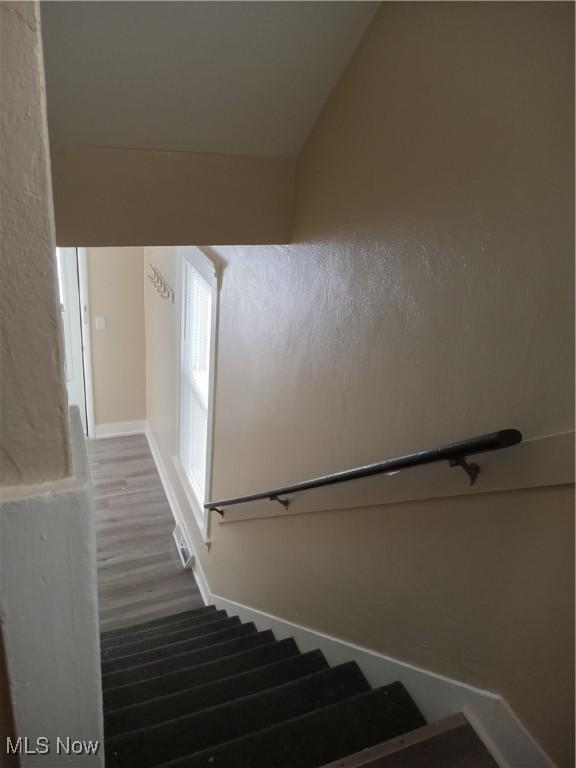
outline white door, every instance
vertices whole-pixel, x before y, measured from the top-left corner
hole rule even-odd
[[[57,261],[61,314],[65,348],[65,370],[69,404],[78,405],[85,433],[87,435],[87,426],[83,358],[83,350],[79,287],[77,248],[57,248]]]

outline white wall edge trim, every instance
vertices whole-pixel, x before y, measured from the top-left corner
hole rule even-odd
[[[69,734],[74,738],[95,740],[103,745],[102,681],[99,626],[94,505],[85,438],[78,405],[70,408],[70,425],[72,472],[68,477],[36,484],[13,487],[9,496],[3,488],[0,509],[0,536],[3,546],[0,564],[0,618],[16,733],[34,744],[40,736],[53,743]],[[21,751],[18,765],[22,768],[40,768],[44,765],[80,768],[104,768],[104,751],[101,747],[94,756],[87,753],[70,758],[54,748],[47,761],[33,749]],[[42,626],[42,654],[28,629],[35,625]]]
[[[95,438],[95,433],[94,391],[93,384],[92,350],[89,291],[88,256],[88,249],[84,247],[77,247],[78,274],[80,303],[80,318],[82,333],[82,350],[84,381],[87,428],[88,438]]]
[[[246,621],[253,622],[259,631],[271,629],[278,639],[293,637],[302,652],[321,649],[331,666],[353,660],[357,662],[371,685],[378,687],[398,680],[406,687],[429,723],[460,713],[464,714],[501,768],[555,768],[555,764],[533,737],[502,696],[444,676],[292,622],[213,593],[191,541],[180,507],[151,431],[147,428],[146,435],[172,512],[183,533],[194,556],[192,570],[204,604],[213,604],[220,609],[224,609]]]
[[[138,434],[145,434],[146,430],[146,421],[140,421],[113,422],[95,425],[94,436],[97,439],[115,437],[126,436]]]

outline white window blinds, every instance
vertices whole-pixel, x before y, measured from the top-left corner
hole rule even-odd
[[[205,502],[206,463],[207,447],[212,306],[212,291],[210,285],[188,261],[184,258],[182,278],[182,339],[181,364],[180,463],[192,488],[200,503]]]

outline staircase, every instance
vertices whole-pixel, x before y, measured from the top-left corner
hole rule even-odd
[[[104,633],[101,642],[107,768],[299,768],[316,768],[352,755],[336,766],[385,765],[379,752],[366,763],[371,748],[388,741],[386,754],[390,754],[390,740],[410,732],[423,733],[426,727],[423,717],[403,686],[398,682],[373,690],[354,661],[330,668],[321,651],[300,653],[293,639],[276,641],[271,631],[258,631],[254,626],[212,606]],[[495,766],[490,762],[458,762],[453,765]],[[421,763],[448,768],[448,763]],[[421,765],[415,758],[405,765]]]

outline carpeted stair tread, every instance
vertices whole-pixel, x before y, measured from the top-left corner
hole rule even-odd
[[[252,647],[215,659],[143,681],[125,684],[103,691],[104,712],[112,712],[122,707],[147,701],[185,690],[230,678],[236,675],[263,667],[285,659],[297,657],[301,655],[294,640],[290,638],[279,641],[275,641],[271,632],[266,642],[258,642]]]
[[[186,611],[155,619],[133,624],[129,626],[107,631],[101,634],[101,639],[106,640],[134,632],[159,626],[167,626],[172,623],[176,623],[186,619],[191,619],[204,617],[216,611],[216,607],[212,605],[202,608]]]
[[[151,662],[108,673],[102,675],[102,682],[104,690],[142,681],[181,670],[223,657],[239,653],[244,650],[275,641],[274,634],[269,630],[257,633],[254,628],[249,626],[247,635],[188,652]]]
[[[167,719],[166,712],[170,713],[170,717],[176,718],[239,699],[267,689],[293,681],[328,668],[328,665],[321,651],[316,650],[259,667],[216,681],[129,706],[114,710],[105,715],[105,731],[107,738],[134,730],[150,727]]]
[[[193,651],[212,645],[220,644],[229,640],[256,633],[256,629],[253,623],[242,624],[238,621],[232,621],[232,623],[222,628],[216,629],[210,626],[206,633],[166,644],[108,660],[103,660],[101,665],[103,674],[139,666]]]
[[[305,714],[370,690],[370,686],[354,662],[349,662],[242,698],[153,726],[108,739],[106,745],[106,763],[109,768],[150,768],[161,762],[194,753],[207,747],[267,728],[271,725]],[[167,708],[166,713],[167,720],[172,714]]]
[[[408,732],[426,723],[411,698],[400,683],[394,684],[358,695],[304,715],[178,759],[155,764],[155,768],[235,768],[317,768],[329,762],[354,753],[373,745]]]
[[[104,638],[104,635],[101,636],[101,648],[103,651],[120,647],[129,643],[156,639],[161,638],[168,633],[172,633],[189,629],[196,629],[212,623],[226,619],[228,615],[226,611],[214,611],[200,616],[184,618],[180,620],[143,629],[139,629],[139,624],[133,632],[127,632],[116,637]]]

